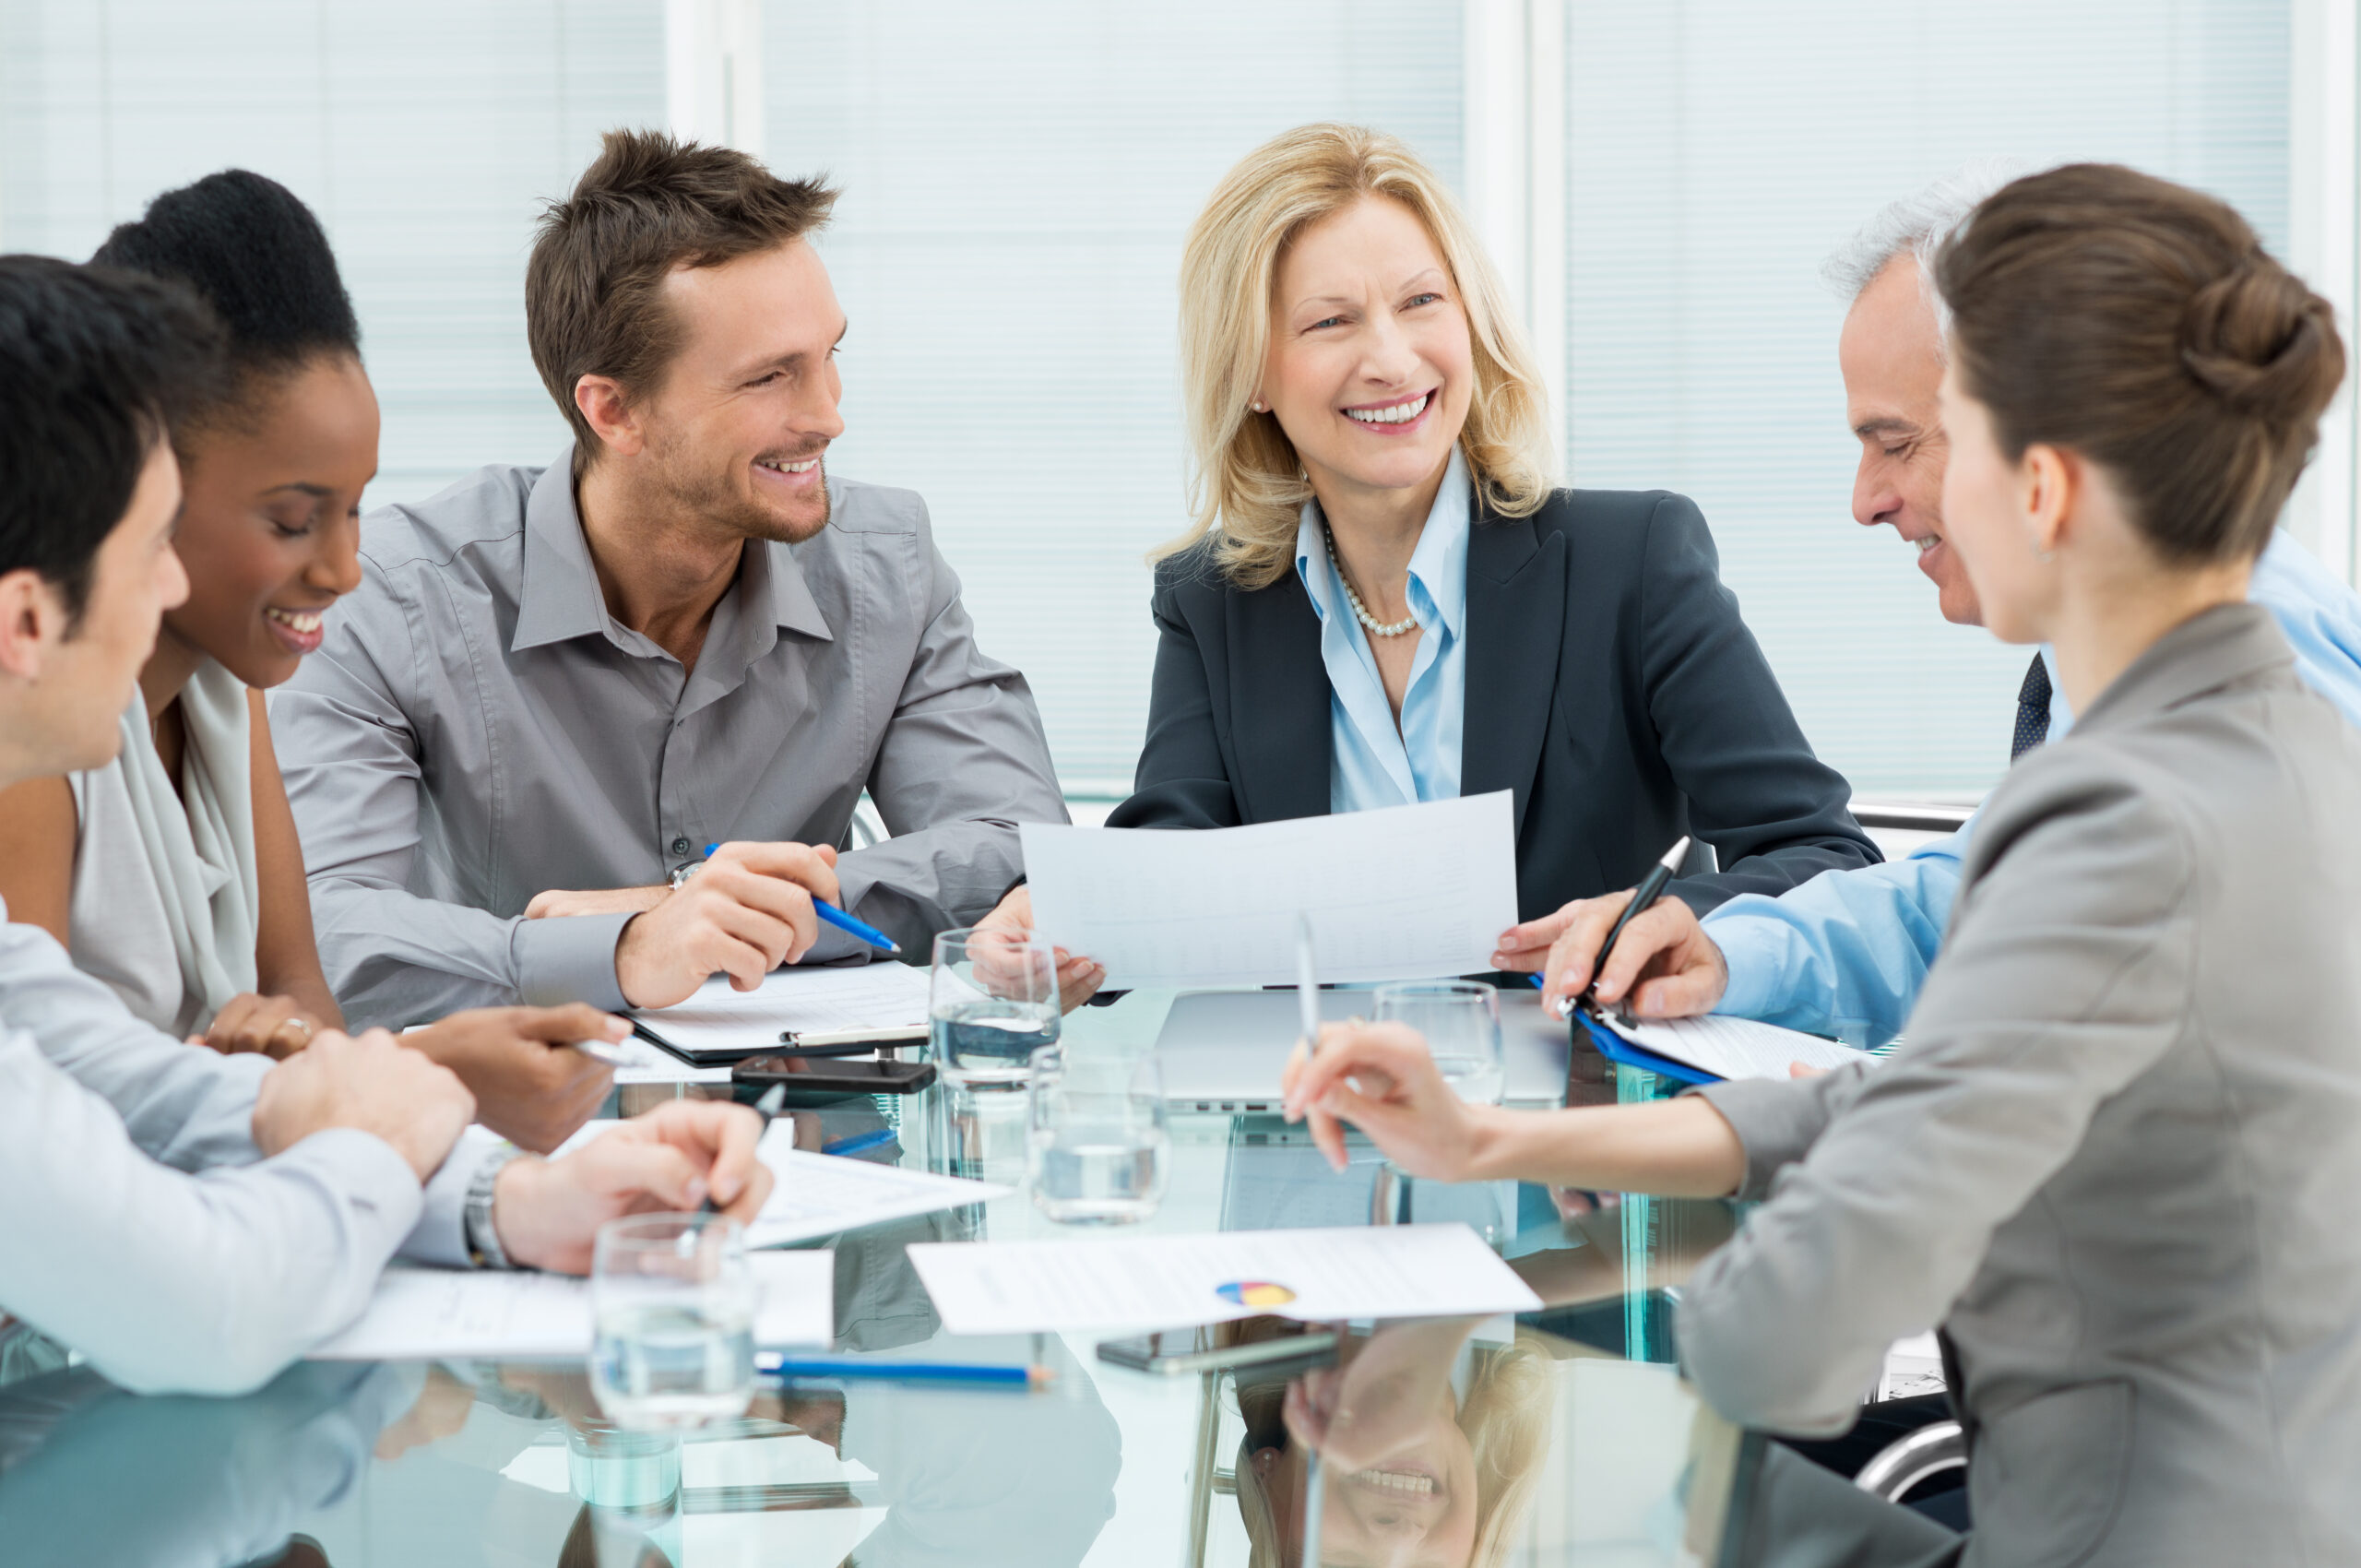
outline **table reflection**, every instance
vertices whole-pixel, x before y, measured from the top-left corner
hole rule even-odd
[[[1398,1568],[1485,1568],[1505,1561],[1524,1525],[1548,1448],[1555,1381],[1549,1355],[1532,1331],[1513,1330],[1506,1339],[1477,1342],[1477,1319],[1393,1325],[1344,1340],[1336,1363],[1282,1380],[1258,1378],[1251,1368],[1238,1373],[1236,1399],[1245,1428],[1235,1467],[1237,1505],[1249,1540],[1251,1568],[1295,1568],[1303,1559],[1310,1456],[1317,1452],[1325,1469],[1320,1531],[1323,1564]]]

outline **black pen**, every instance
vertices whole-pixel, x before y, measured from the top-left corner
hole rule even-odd
[[[757,1115],[761,1124],[757,1136],[757,1144],[777,1112],[783,1108],[787,1090],[786,1084],[777,1084],[751,1106]],[[709,1193],[699,1212],[715,1214],[719,1210]]]
[[[1592,978],[1582,995],[1584,1000],[1591,997],[1611,951],[1623,929],[1637,914],[1653,906],[1672,876],[1676,873],[1692,841],[1690,836],[1683,835],[1642,879],[1631,897],[1609,929],[1594,960]],[[1576,998],[1561,998],[1559,1006],[1560,1016],[1571,1016]]]

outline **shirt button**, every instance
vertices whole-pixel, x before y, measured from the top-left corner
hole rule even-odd
[[[670,846],[671,853],[676,856],[686,856],[691,850],[691,840],[686,836],[676,836]]]

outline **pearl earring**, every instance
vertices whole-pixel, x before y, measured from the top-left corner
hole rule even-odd
[[[1265,412],[1265,406],[1261,400],[1256,400],[1250,405],[1251,410],[1256,413]]]

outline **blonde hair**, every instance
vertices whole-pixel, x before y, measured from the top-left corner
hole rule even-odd
[[[1396,137],[1358,126],[1323,122],[1288,130],[1250,153],[1223,178],[1187,236],[1180,272],[1180,355],[1190,463],[1188,531],[1154,552],[1157,560],[1210,542],[1213,561],[1233,581],[1248,589],[1266,587],[1287,568],[1303,504],[1312,494],[1295,449],[1275,419],[1252,416],[1247,406],[1264,372],[1279,257],[1306,228],[1372,195],[1397,200],[1418,218],[1443,256],[1468,320],[1475,374],[1474,394],[1459,443],[1485,508],[1503,517],[1528,517],[1549,497],[1554,464],[1545,387],[1496,270],[1442,183]]]
[[[1477,1478],[1478,1526],[1467,1568],[1504,1568],[1531,1505],[1548,1454],[1556,1388],[1554,1363],[1538,1335],[1519,1326],[1511,1345],[1476,1349],[1470,1386],[1458,1412],[1458,1424],[1469,1438]],[[1253,1453],[1273,1431],[1284,1431],[1280,1412],[1286,1384],[1282,1383],[1240,1387],[1237,1396],[1248,1429],[1234,1460],[1235,1496],[1249,1541],[1249,1568],[1284,1568],[1287,1533],[1252,1464]]]

